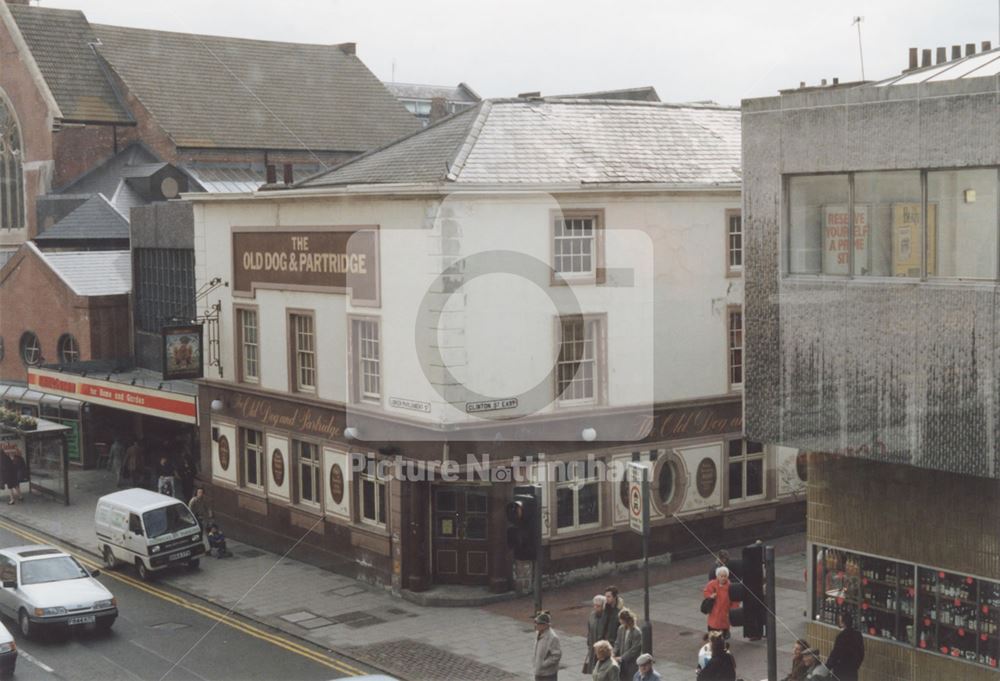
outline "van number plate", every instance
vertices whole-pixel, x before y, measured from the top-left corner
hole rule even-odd
[[[90,624],[96,622],[96,618],[93,614],[88,616],[84,616],[72,617],[67,620],[68,625],[75,625]]]
[[[178,552],[169,555],[168,559],[172,561],[177,560],[188,557],[192,554],[190,550]]]

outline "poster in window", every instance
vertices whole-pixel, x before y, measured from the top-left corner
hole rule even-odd
[[[198,324],[181,326],[163,327],[162,332],[163,366],[163,380],[186,379],[199,378],[203,376],[203,358],[202,327]]]
[[[848,207],[844,205],[825,205],[823,209],[822,233],[823,237],[823,273],[848,275],[850,262],[850,228]],[[868,269],[870,238],[869,207],[864,204],[856,204],[854,218],[854,258],[856,263],[856,271],[863,272]]]
[[[892,207],[893,243],[893,275],[903,277],[921,277],[921,203],[895,203]],[[927,270],[930,275],[936,272],[936,204],[930,203],[928,207],[927,222]]]

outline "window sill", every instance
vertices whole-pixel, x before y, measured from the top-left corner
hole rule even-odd
[[[267,499],[268,497],[266,490],[262,487],[259,488],[246,485],[240,485],[237,489],[244,494],[262,499]]]
[[[560,543],[564,541],[571,541],[583,537],[591,537],[604,534],[613,535],[616,529],[612,527],[606,527],[601,524],[596,524],[590,527],[556,529],[554,534],[549,537],[550,543]]]
[[[365,519],[360,519],[352,525],[356,529],[378,537],[386,537],[390,535],[386,524],[378,524],[372,521]]]
[[[292,510],[315,517],[319,519],[324,517],[323,510],[319,504],[315,506],[299,502],[290,504],[289,506]]]

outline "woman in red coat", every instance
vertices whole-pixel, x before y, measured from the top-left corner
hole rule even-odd
[[[720,631],[727,640],[730,635],[730,626],[729,612],[731,608],[739,607],[739,601],[731,601],[729,591],[730,585],[728,568],[721,566],[716,569],[716,577],[707,584],[703,592],[704,597],[714,599],[714,605],[708,616],[708,632]]]

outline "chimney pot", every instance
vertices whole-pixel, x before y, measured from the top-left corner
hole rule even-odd
[[[832,84],[834,85],[838,85],[839,83],[839,77],[834,77],[832,80]]]
[[[975,43],[967,43],[965,46],[965,56],[973,56],[976,52],[976,47]]]
[[[800,83],[799,87],[801,88],[805,88],[806,86],[806,82],[804,81],[800,81]]]
[[[826,86],[827,84],[827,78],[826,80],[825,78],[821,80],[821,86]]]
[[[931,66],[931,49],[923,49],[921,53],[921,67]]]
[[[992,49],[991,41],[986,40],[988,41],[982,41],[981,46],[981,51],[984,52],[988,51]]]
[[[947,51],[945,47],[938,47],[936,50],[936,63],[939,64],[943,63],[947,61]]]
[[[954,60],[962,58],[962,50],[961,45],[953,45],[951,49],[951,59]]]
[[[446,99],[442,97],[432,97],[428,121],[431,124],[448,116],[448,109]]]
[[[283,166],[283,180],[285,185],[289,185],[293,184],[293,164],[289,163],[285,163]]]
[[[534,91],[530,92],[519,93],[518,96],[519,99],[525,99],[540,98],[541,96],[540,91]]]
[[[266,164],[266,184],[275,184],[277,180],[276,179],[276,166],[273,164]]]
[[[910,70],[918,68],[918,48],[912,46],[909,50],[909,62],[908,70]]]

